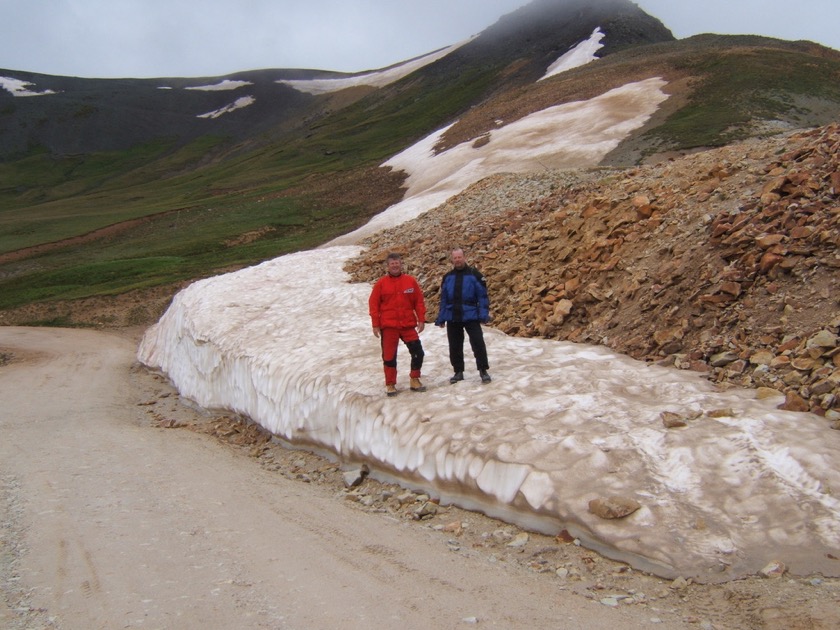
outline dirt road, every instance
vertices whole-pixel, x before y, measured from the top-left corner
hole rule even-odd
[[[161,381],[134,364],[135,341],[128,335],[84,330],[37,329],[0,327],[0,351],[14,358],[0,368],[0,523],[2,535],[0,550],[0,628],[346,628],[538,628],[687,627],[677,616],[657,615],[642,607],[612,608],[564,590],[533,573],[467,553],[457,553],[430,530],[355,508],[327,487],[288,480],[203,434],[153,427],[142,403],[161,393]],[[178,405],[182,414],[199,413]]]

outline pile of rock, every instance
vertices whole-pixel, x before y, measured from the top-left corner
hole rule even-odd
[[[488,278],[495,326],[509,334],[601,344],[634,357],[703,372],[713,381],[751,387],[771,387],[787,394],[786,408],[814,412],[840,422],[840,246],[840,126],[833,125],[806,132],[742,143],[632,169],[492,176],[417,219],[367,239],[368,249],[347,268],[357,280],[371,281],[380,275],[386,251],[401,251],[427,294],[432,318],[436,312],[440,277],[449,269],[448,249],[460,245]]]

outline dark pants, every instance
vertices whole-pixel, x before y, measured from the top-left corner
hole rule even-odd
[[[450,362],[455,372],[464,372],[464,360],[463,347],[465,330],[469,338],[471,348],[476,361],[477,370],[481,371],[489,369],[487,353],[480,322],[476,321],[468,322],[447,322],[447,334],[449,349]]]

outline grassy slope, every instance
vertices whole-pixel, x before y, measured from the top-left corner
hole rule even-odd
[[[0,180],[17,184],[0,189],[0,254],[82,235],[124,221],[147,217],[139,226],[79,245],[72,244],[0,265],[0,309],[38,301],[112,294],[199,277],[317,245],[356,227],[398,194],[400,176],[387,181],[370,174],[380,163],[404,147],[407,139],[416,139],[469,105],[496,75],[496,69],[456,77],[456,85],[418,81],[366,98],[312,125],[305,136],[289,134],[280,141],[250,150],[234,149],[219,139],[208,138],[172,153],[164,142],[117,154],[77,156],[59,160],[39,152],[24,159],[0,165]],[[359,195],[337,195],[333,189],[350,178],[359,185],[385,186],[366,203],[358,201]],[[254,238],[237,239],[247,233],[257,234]]]

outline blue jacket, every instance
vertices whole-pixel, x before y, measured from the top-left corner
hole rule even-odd
[[[484,277],[476,268],[466,267],[460,270],[454,268],[444,276],[441,287],[439,314],[434,324],[441,325],[446,322],[461,322],[478,321],[485,324],[489,318],[489,298]]]

